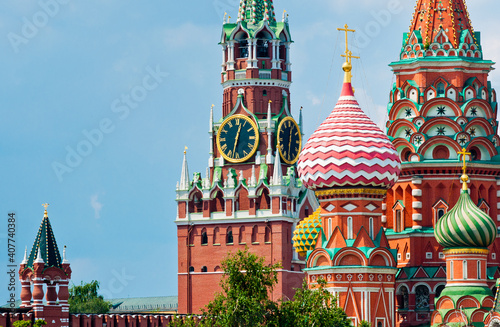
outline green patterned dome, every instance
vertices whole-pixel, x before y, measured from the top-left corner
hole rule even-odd
[[[497,229],[493,220],[484,212],[477,207],[471,199],[466,187],[464,187],[456,205],[437,222],[435,229],[435,236],[439,244],[445,248],[460,247],[485,248],[492,244],[497,235]]]
[[[298,224],[294,232],[293,241],[293,245],[297,253],[303,256],[305,256],[309,250],[313,250],[316,244],[318,235],[321,231],[322,226],[320,217],[321,207],[319,207],[313,214],[306,218]]]

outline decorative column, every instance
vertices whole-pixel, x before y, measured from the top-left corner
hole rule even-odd
[[[291,70],[291,66],[292,64],[290,60],[290,42],[286,42],[285,44],[286,48],[286,61],[285,63],[286,67],[286,71],[290,72]]]
[[[272,111],[271,106],[272,102],[270,99],[268,104],[267,123],[267,139],[268,137],[267,144],[267,151],[266,162],[269,166],[269,164],[273,164],[272,145],[272,134],[274,130],[272,124]],[[276,155],[279,156],[278,149],[276,149]]]
[[[39,247],[37,257],[34,263],[34,272],[33,285],[34,283],[33,292],[33,305],[35,313],[35,317],[38,318],[37,312],[43,311],[43,301],[44,295],[43,284],[43,275],[42,275],[44,268],[45,264],[42,258],[40,249]]]
[[[222,73],[225,73],[227,64],[226,63],[226,55],[227,45],[223,44],[222,47],[222,63],[221,65],[222,69]],[[226,76],[227,78],[227,75]]]
[[[56,305],[57,303],[57,298],[58,296],[56,290],[56,285],[53,280],[46,283],[48,284],[47,285],[46,300],[48,305]]]
[[[21,287],[22,285],[21,293],[20,297],[22,302],[21,307],[30,307],[31,305],[31,300],[32,296],[31,289],[31,283],[29,279],[25,279],[27,280],[21,280]]]
[[[422,190],[420,189],[422,182],[422,178],[417,176],[412,178],[412,183],[415,188],[412,188],[412,192],[413,202],[412,200],[413,213],[412,218],[413,224],[412,228],[415,230],[416,229],[422,229],[422,226],[420,224],[422,220]]]
[[[234,57],[234,47],[235,41],[231,40],[232,41],[228,41],[228,52],[227,69],[226,69],[227,71],[236,69],[235,68],[234,65],[235,64]]]
[[[280,40],[271,40],[273,49],[272,54],[272,69],[280,69],[279,65],[280,61],[279,58],[279,46]]]

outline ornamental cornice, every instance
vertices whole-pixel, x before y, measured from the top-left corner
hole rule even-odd
[[[489,254],[489,250],[486,248],[451,248],[447,249],[444,249],[443,252],[445,255],[462,254]]]
[[[387,191],[387,190],[383,189],[379,189],[359,188],[354,188],[350,189],[332,189],[320,191],[316,191],[315,193],[317,197],[323,196],[338,195],[342,195],[347,194],[345,195],[354,194],[367,194],[382,195],[386,195]]]
[[[292,83],[292,82],[275,79],[243,79],[241,80],[229,80],[221,84],[224,90],[228,88],[235,87],[239,87],[239,88],[243,87],[256,86],[271,86],[280,87],[284,88],[289,89]]]

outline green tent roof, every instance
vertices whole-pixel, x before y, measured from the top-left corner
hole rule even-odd
[[[61,258],[50,222],[46,211],[39,229],[28,259],[27,267],[33,267],[34,262],[37,258],[38,250],[40,249],[41,256],[45,264],[45,267],[57,267],[62,269],[62,262]]]

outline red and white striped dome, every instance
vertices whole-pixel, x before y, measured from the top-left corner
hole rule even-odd
[[[344,82],[342,92],[337,104],[329,116],[310,137],[300,155],[298,162],[298,173],[304,185],[308,188],[313,190],[326,189],[338,187],[377,187],[389,189],[397,182],[400,172],[401,165],[399,156],[393,145],[388,138],[376,124],[363,112],[354,96],[351,83]]]

